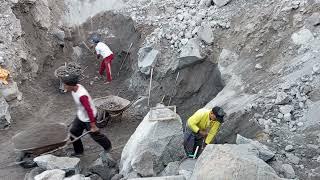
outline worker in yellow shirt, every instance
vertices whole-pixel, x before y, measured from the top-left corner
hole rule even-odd
[[[212,143],[212,142],[216,135],[220,127],[220,126],[223,122],[223,120],[225,113],[221,107],[215,106],[217,107],[215,107],[211,109],[200,109],[189,118],[187,122],[186,127],[184,141],[184,147],[186,152],[188,156],[193,155],[195,154],[196,149],[198,149],[197,155],[198,154],[200,154],[202,149],[208,144]]]

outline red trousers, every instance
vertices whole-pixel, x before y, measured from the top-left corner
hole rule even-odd
[[[113,59],[113,54],[110,55],[102,60],[99,71],[99,74],[102,75],[104,71],[105,69],[106,71],[107,81],[110,82],[112,81],[111,70],[111,63]]]

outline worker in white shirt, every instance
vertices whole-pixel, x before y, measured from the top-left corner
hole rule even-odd
[[[107,82],[105,83],[109,83],[112,81],[111,68],[111,63],[114,57],[113,53],[110,49],[105,43],[101,42],[98,36],[94,36],[93,38],[92,36],[92,42],[96,44],[95,50],[97,55],[97,59],[99,59],[101,56],[103,59],[100,66],[99,73],[102,77],[103,72],[106,70],[106,72]]]

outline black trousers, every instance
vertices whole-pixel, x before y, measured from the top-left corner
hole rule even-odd
[[[88,122],[83,122],[76,117],[73,122],[70,131],[71,134],[77,137],[81,136],[85,128],[88,131],[90,131],[90,123]],[[103,147],[105,151],[109,152],[111,149],[112,148],[110,140],[103,134],[99,132],[95,132],[95,133],[90,132],[89,135],[90,133],[91,138],[101,146]],[[83,153],[84,150],[81,138],[73,143],[73,145],[75,153]],[[72,136],[71,139],[72,140],[73,140]]]
[[[197,146],[199,146],[198,152],[197,153],[197,157],[201,154],[202,150],[201,148],[202,148],[204,140],[204,139],[205,138],[200,135],[193,132],[192,131],[192,130],[187,127],[187,124],[185,129],[184,136],[184,148],[187,155],[187,156],[192,155],[195,153]]]

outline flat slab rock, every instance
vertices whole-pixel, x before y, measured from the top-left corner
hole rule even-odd
[[[214,177],[214,179],[233,179],[254,180],[258,179],[271,180],[280,180],[281,178],[277,176],[276,172],[266,163],[258,157],[259,152],[252,145],[248,144],[235,145],[233,144],[211,144],[207,145],[205,149],[200,156],[197,161],[192,175],[191,180],[207,179],[209,177]]]
[[[80,159],[78,158],[61,157],[57,157],[49,154],[50,155],[45,155],[34,158],[34,160],[37,164],[37,165],[43,169],[50,170],[55,169],[59,169],[63,170],[67,172],[73,171],[76,174],[80,172],[80,165],[79,167]]]
[[[45,171],[38,175],[36,175],[34,179],[37,180],[63,180],[65,176],[66,172],[62,170],[58,169],[52,169],[54,170],[49,170]]]

